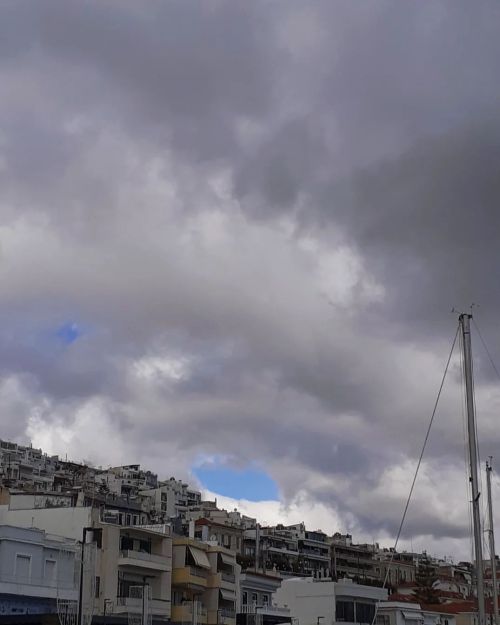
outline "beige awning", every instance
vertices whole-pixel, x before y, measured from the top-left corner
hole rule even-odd
[[[211,567],[208,558],[206,554],[203,550],[190,546],[189,547],[190,552],[197,566],[206,569],[210,569]]]
[[[236,600],[235,594],[233,592],[220,588],[222,589],[219,589],[222,599],[233,602]]]
[[[233,567],[235,563],[235,560],[230,556],[224,553],[220,552],[219,553],[219,554],[223,563],[229,566]]]

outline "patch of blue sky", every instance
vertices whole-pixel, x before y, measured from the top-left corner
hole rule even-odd
[[[220,495],[237,499],[245,499],[251,501],[262,501],[279,500],[279,490],[275,481],[263,470],[253,467],[249,467],[242,469],[234,468],[223,464],[213,463],[206,463],[193,468],[193,472],[204,488]]]
[[[73,343],[80,338],[83,334],[83,330],[77,323],[73,322],[66,322],[59,327],[56,331],[56,336],[63,344],[69,345]]]

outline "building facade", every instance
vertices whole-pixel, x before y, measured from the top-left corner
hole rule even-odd
[[[23,528],[0,524],[0,619],[8,615],[49,614],[57,613],[57,600],[76,601],[78,589],[76,558],[78,547],[74,541],[46,533],[42,530],[33,528]]]

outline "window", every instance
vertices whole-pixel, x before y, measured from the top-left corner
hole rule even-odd
[[[336,621],[343,622],[354,622],[354,605],[353,601],[337,600],[336,603]]]
[[[242,603],[243,605],[247,605],[248,599],[248,594],[245,590],[242,594]]]
[[[31,555],[26,555],[16,554],[15,569],[15,577],[23,581],[29,581],[31,576]]]
[[[362,603],[356,602],[356,622],[366,624],[366,623],[371,624],[373,620],[375,613],[375,605],[367,603]]]
[[[44,566],[44,577],[46,581],[50,584],[56,582],[57,578],[57,564],[56,560],[50,559],[46,559]]]
[[[262,597],[262,602],[263,606],[268,606],[269,604],[269,596],[267,594],[263,594]]]
[[[257,604],[258,598],[258,597],[257,593],[252,593],[252,604]]]
[[[122,551],[133,550],[134,548],[134,542],[132,538],[128,536],[122,536],[121,539],[121,544],[120,548]]]
[[[95,597],[98,598],[100,597],[100,577],[98,576],[96,576],[95,581]]]
[[[151,542],[148,540],[139,540],[139,551],[145,553],[151,553]]]
[[[376,621],[376,625],[390,625],[389,615],[383,615],[377,614]]]

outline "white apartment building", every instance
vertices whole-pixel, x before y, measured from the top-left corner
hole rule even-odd
[[[284,580],[274,596],[276,604],[290,609],[291,617],[297,620],[297,625],[333,625],[339,622],[352,624],[371,625],[374,616],[376,603],[387,599],[387,590],[376,587],[360,585],[356,584],[349,580],[336,582],[320,580],[309,578],[293,578]]]
[[[15,527],[7,525],[0,525],[0,616],[31,614],[49,614],[57,612],[57,600],[77,601],[77,592],[76,558],[78,547],[75,541],[49,534],[40,529]]]
[[[200,505],[201,501],[201,493],[194,489],[190,488],[188,484],[172,477],[168,480],[159,482],[158,486],[154,488],[146,488],[141,491],[141,495],[150,497],[152,501],[152,513],[158,518],[166,521],[178,517],[186,518],[186,514],[189,509]]]
[[[124,496],[137,495],[138,491],[157,488],[158,484],[158,479],[156,474],[150,471],[146,471],[142,470],[139,464],[134,465],[126,465],[115,467],[111,467],[105,471],[100,471],[95,477],[96,487],[118,495]]]

